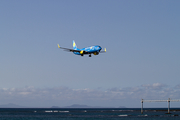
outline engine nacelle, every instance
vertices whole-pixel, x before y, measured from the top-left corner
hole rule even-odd
[[[81,52],[80,50],[80,54],[83,54],[84,53],[83,49]]]
[[[97,55],[99,54],[99,52],[95,52],[92,54]]]

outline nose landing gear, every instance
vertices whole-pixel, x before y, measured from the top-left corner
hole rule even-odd
[[[89,54],[89,57],[91,57],[91,54]]]

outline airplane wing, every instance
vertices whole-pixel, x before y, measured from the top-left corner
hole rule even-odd
[[[67,48],[60,47],[58,43],[57,46],[58,44],[58,48],[64,49],[65,51],[72,52],[82,52],[80,50],[76,50]]]

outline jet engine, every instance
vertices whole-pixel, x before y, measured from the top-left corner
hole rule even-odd
[[[97,55],[99,54],[99,52],[95,52],[92,54]]]
[[[80,50],[80,54],[83,54],[84,53],[83,49],[81,52]]]

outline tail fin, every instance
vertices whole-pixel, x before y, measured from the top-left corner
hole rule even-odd
[[[76,51],[77,47],[75,41],[73,39],[73,49],[75,49]]]

